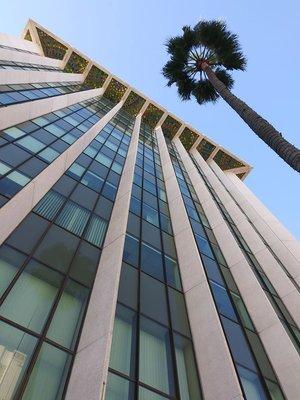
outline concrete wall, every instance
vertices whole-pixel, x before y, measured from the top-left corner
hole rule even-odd
[[[267,354],[274,369],[283,390],[289,400],[295,400],[300,398],[300,387],[298,382],[298,378],[300,373],[300,362],[299,355],[268,299],[256,278],[252,270],[212,198],[202,178],[179,140],[177,140],[176,146],[181,156],[196,192],[207,217],[210,223],[219,245],[241,294],[243,300],[255,327],[261,339]],[[210,180],[212,172],[207,164],[196,150],[193,154],[198,164],[205,175]],[[214,189],[219,190],[211,179]],[[234,212],[230,213],[232,219],[234,216]]]
[[[177,251],[179,266],[193,340],[196,358],[205,400],[228,399],[243,399],[242,394],[231,357],[205,274],[204,270],[183,201],[164,138],[160,127],[157,131],[158,142],[169,205],[175,243]]]

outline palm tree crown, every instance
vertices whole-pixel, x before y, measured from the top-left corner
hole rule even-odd
[[[300,150],[292,144],[287,141],[279,131],[249,106],[230,91],[233,86],[234,81],[229,71],[236,70],[244,70],[246,66],[246,60],[242,52],[237,36],[229,31],[224,22],[212,20],[214,21],[201,21],[193,28],[187,26],[183,27],[183,34],[169,39],[167,43],[167,49],[171,59],[165,65],[162,72],[168,82],[168,86],[176,84],[180,97],[184,100],[189,100],[193,95],[199,104],[214,102],[221,96],[247,124],[258,137],[262,140],[296,171],[300,172]]]
[[[227,28],[223,21],[200,21],[193,29],[187,26],[183,27],[183,35],[171,38],[166,44],[170,59],[163,68],[163,74],[168,81],[168,87],[175,83],[177,86],[180,97],[184,100],[189,100],[193,95],[199,104],[207,102],[214,102],[218,99],[219,95],[214,88],[208,79],[202,67],[203,63],[207,63],[221,82],[223,82],[228,89],[232,89],[234,81],[228,71],[235,70],[244,70],[246,66],[246,60],[242,53],[237,35],[231,33]]]

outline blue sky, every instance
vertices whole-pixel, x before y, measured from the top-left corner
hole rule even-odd
[[[66,0],[22,0],[11,0],[1,4],[1,31],[18,36],[29,17],[34,19],[93,59],[97,61],[184,120],[255,167],[245,182],[251,189],[287,227],[294,235],[300,238],[300,184],[299,175],[287,166],[260,141],[230,107],[221,100],[215,105],[198,106],[194,101],[180,102],[175,88],[167,88],[160,71],[167,59],[164,44],[169,36],[179,33],[183,25],[193,25],[200,19],[224,19],[233,32],[238,33],[248,63],[247,72],[234,72],[235,85],[234,92],[272,123],[293,143],[300,148],[299,121],[299,101],[300,81],[297,74],[300,63],[299,38],[300,3],[296,0],[285,2],[266,0],[239,1],[235,0],[147,0],[88,0],[81,2]]]

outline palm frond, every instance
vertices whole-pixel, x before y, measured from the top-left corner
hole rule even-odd
[[[168,86],[176,84],[179,96],[183,100],[187,100],[194,96],[198,103],[215,102],[219,96],[205,74],[201,67],[204,61],[208,64],[218,78],[230,90],[233,86],[234,82],[228,71],[237,70],[244,70],[246,67],[246,59],[243,54],[239,43],[238,36],[229,31],[225,22],[216,20],[200,21],[192,28],[189,26],[184,26],[182,35],[170,38],[166,43],[167,51],[170,56],[170,58],[163,68],[162,72],[167,81]]]

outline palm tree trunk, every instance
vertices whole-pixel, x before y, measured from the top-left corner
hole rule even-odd
[[[288,164],[296,171],[300,172],[300,150],[285,139],[280,132],[279,132],[269,123],[244,102],[228,90],[224,84],[220,81],[206,62],[203,62],[201,67],[206,74],[209,80],[217,92],[238,114],[254,132],[261,139],[271,148]]]

